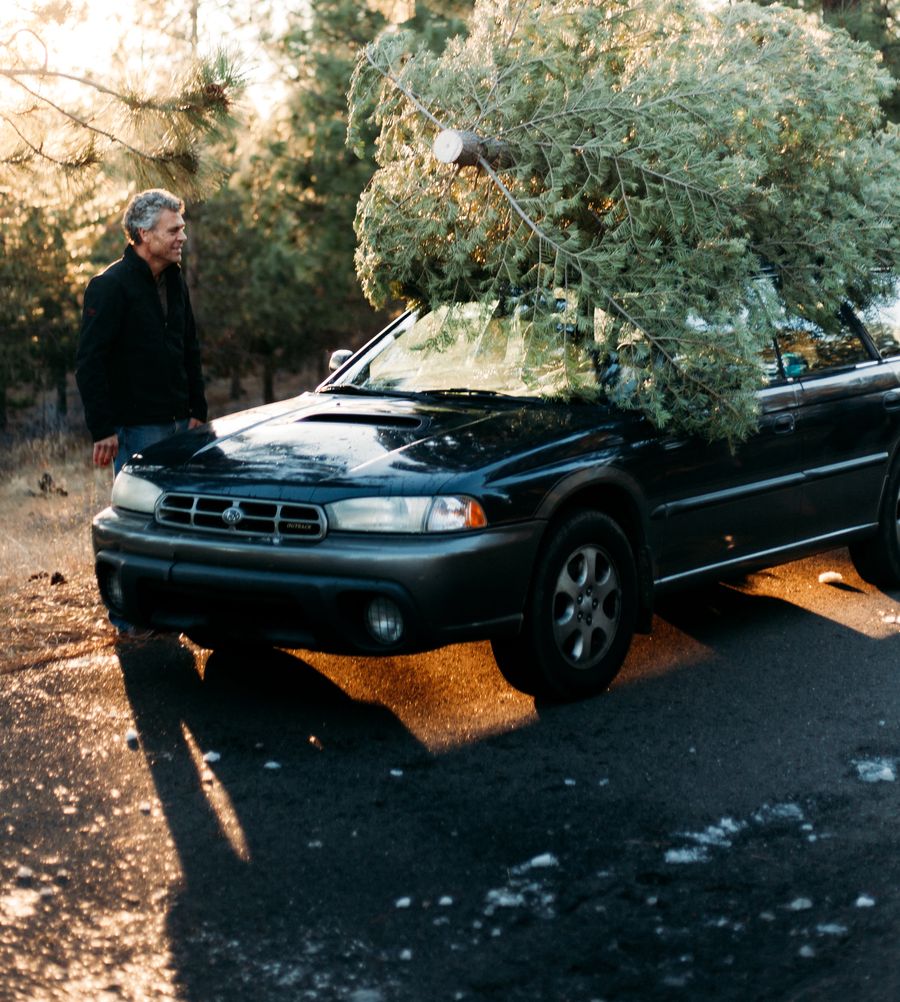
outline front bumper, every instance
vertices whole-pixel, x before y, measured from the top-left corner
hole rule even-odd
[[[182,632],[210,646],[231,640],[264,642],[278,646],[343,653],[378,655],[419,651],[451,643],[515,634],[519,629],[532,570],[544,523],[535,521],[470,533],[417,536],[378,536],[333,532],[317,543],[275,544],[162,530],[148,518],[108,508],[94,518],[93,537],[98,583],[106,605],[138,626]],[[402,636],[390,642],[376,639],[367,624],[367,614],[374,599],[389,599],[403,620]]]

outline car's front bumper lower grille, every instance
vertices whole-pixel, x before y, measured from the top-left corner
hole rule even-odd
[[[158,524],[169,527],[196,530],[224,535],[270,539],[274,542],[291,540],[308,542],[322,539],[326,531],[326,520],[323,510],[315,505],[287,502],[174,492],[164,494],[157,504],[155,518]]]

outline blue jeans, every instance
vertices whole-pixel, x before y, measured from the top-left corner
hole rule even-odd
[[[134,455],[151,445],[180,431],[188,429],[189,420],[185,418],[160,424],[131,426],[124,426],[116,428],[116,432],[118,439],[118,451],[114,461],[114,473],[118,474],[125,463]]]

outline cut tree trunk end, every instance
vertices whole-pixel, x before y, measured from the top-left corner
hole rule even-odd
[[[497,140],[484,138],[472,131],[447,129],[440,132],[433,142],[433,154],[439,162],[461,166],[477,166],[482,159],[486,161],[493,167],[509,166],[511,161],[507,147]]]

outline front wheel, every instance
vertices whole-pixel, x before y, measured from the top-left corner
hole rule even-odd
[[[564,700],[583,698],[604,691],[618,672],[630,646],[635,627],[638,604],[637,575],[634,556],[626,536],[614,520],[597,512],[582,510],[559,525],[539,557],[526,607],[522,631],[516,638],[493,640],[492,649],[500,671],[511,685],[530,694]]]
[[[890,474],[879,520],[876,535],[849,544],[849,553],[856,571],[863,580],[878,587],[900,588],[900,463],[896,463]]]

